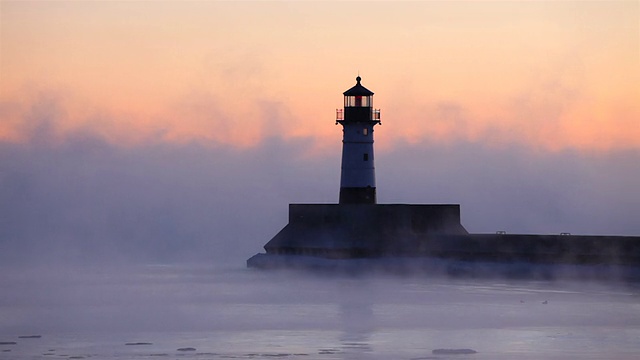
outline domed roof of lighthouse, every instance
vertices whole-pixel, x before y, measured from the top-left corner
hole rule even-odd
[[[343,93],[344,96],[370,96],[374,94],[374,93],[367,89],[359,83],[362,81],[360,76],[356,77],[357,84],[348,90]]]

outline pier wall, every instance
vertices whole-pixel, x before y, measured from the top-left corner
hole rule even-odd
[[[302,255],[333,259],[397,257],[432,257],[471,261],[553,263],[640,265],[640,237],[620,236],[594,236],[559,234],[555,235],[511,234],[469,234],[460,222],[460,206],[456,204],[417,205],[403,204],[289,204],[289,223],[264,246],[268,255]]]

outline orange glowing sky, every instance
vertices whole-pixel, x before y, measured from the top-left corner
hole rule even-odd
[[[342,133],[334,123],[335,109],[342,105],[342,92],[352,86],[359,71],[365,86],[376,93],[373,106],[382,109],[383,127],[376,132],[376,141],[386,148],[401,142],[434,142],[446,145],[459,141],[481,142],[493,146],[520,144],[547,151],[571,148],[588,151],[640,148],[640,2],[527,1],[419,2],[290,2],[140,1],[122,2],[46,1],[0,2],[0,141],[24,142],[45,117],[60,142],[71,133],[91,132],[114,144],[126,146],[147,142],[215,142],[241,147],[258,146],[266,137],[312,138],[321,146],[335,146]]]

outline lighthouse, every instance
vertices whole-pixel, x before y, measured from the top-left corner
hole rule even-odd
[[[343,140],[341,174],[339,204],[376,204],[376,191],[373,140],[374,125],[380,124],[380,111],[372,107],[374,93],[361,85],[361,78],[359,75],[356,79],[356,85],[344,92],[344,109],[337,109],[336,124],[343,125]]]

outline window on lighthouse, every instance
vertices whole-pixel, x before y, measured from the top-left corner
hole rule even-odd
[[[362,134],[365,136],[369,135],[368,134],[368,128],[363,128]]]
[[[371,98],[370,96],[345,96],[345,107],[371,107],[371,102],[372,104]]]
[[[364,153],[363,156],[363,161],[368,161],[369,159],[369,155],[368,153]]]

